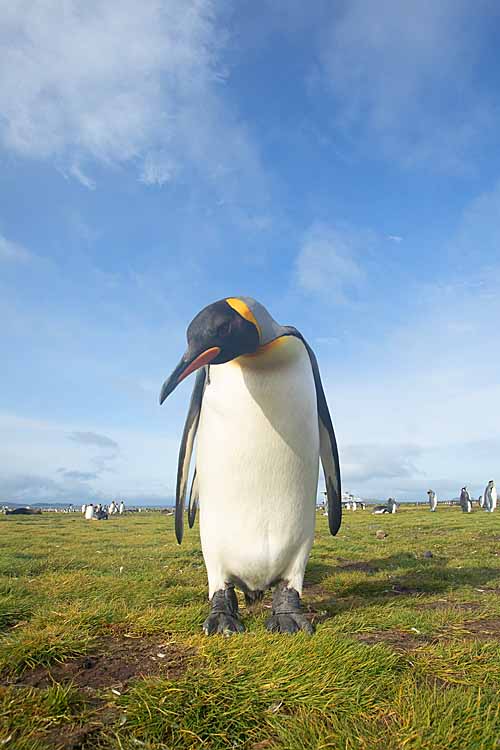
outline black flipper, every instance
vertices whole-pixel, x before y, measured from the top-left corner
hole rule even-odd
[[[189,528],[193,527],[197,512],[199,495],[197,477],[197,472],[195,467],[191,488],[188,509],[188,520]]]
[[[188,478],[193,446],[198,426],[206,377],[205,367],[197,371],[196,378],[186,419],[179,452],[176,493],[175,528],[176,537],[179,544],[181,543],[183,537],[184,521],[184,512]]]
[[[300,332],[292,327],[285,327],[286,335],[295,336],[303,342],[310,358],[316,389],[320,439],[320,456],[325,478],[328,503],[328,514],[329,528],[332,535],[336,535],[340,527],[342,515],[340,465],[337,444],[332,422],[323,388],[316,356],[311,348]]]

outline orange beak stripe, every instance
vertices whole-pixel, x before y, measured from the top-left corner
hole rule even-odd
[[[178,379],[178,384],[187,377],[193,372],[202,367],[209,364],[214,359],[218,356],[221,350],[220,347],[213,347],[208,349],[197,357],[184,371]]]

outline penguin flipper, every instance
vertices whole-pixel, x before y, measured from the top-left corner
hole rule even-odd
[[[195,467],[191,488],[188,509],[188,520],[189,528],[193,527],[196,516],[197,508],[198,508],[199,492],[197,478],[197,472]]]
[[[191,458],[199,421],[207,371],[203,368],[196,372],[196,378],[182,436],[179,452],[176,491],[175,526],[175,532],[178,543],[182,542],[184,526],[184,511],[187,487]]]
[[[316,357],[314,352],[300,332],[292,327],[286,327],[286,335],[296,336],[302,341],[308,353],[313,373],[316,390],[319,425],[320,449],[320,454],[325,480],[328,504],[328,514],[329,528],[332,535],[336,535],[340,527],[342,516],[340,463],[336,439],[330,414],[323,387]]]

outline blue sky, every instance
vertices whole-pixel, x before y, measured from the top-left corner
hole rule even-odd
[[[122,497],[159,503],[173,494],[178,442],[191,385],[188,381],[159,409],[158,390],[183,351],[186,325],[204,305],[225,296],[250,295],[264,303],[279,322],[298,326],[316,350],[337,432],[345,487],[367,497],[423,498],[431,486],[443,497],[454,497],[465,482],[477,495],[500,470],[500,124],[500,10],[494,1],[432,0],[237,2],[182,0],[106,3],[101,0],[40,0],[3,4],[0,24],[0,299],[3,363],[0,373],[0,500],[25,501]]]

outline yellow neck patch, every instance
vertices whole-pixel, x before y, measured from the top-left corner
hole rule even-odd
[[[245,302],[238,298],[227,298],[226,301],[230,306],[244,318],[250,322],[255,326],[257,330],[259,335],[259,340],[261,337],[261,330],[259,325],[253,313]]]

